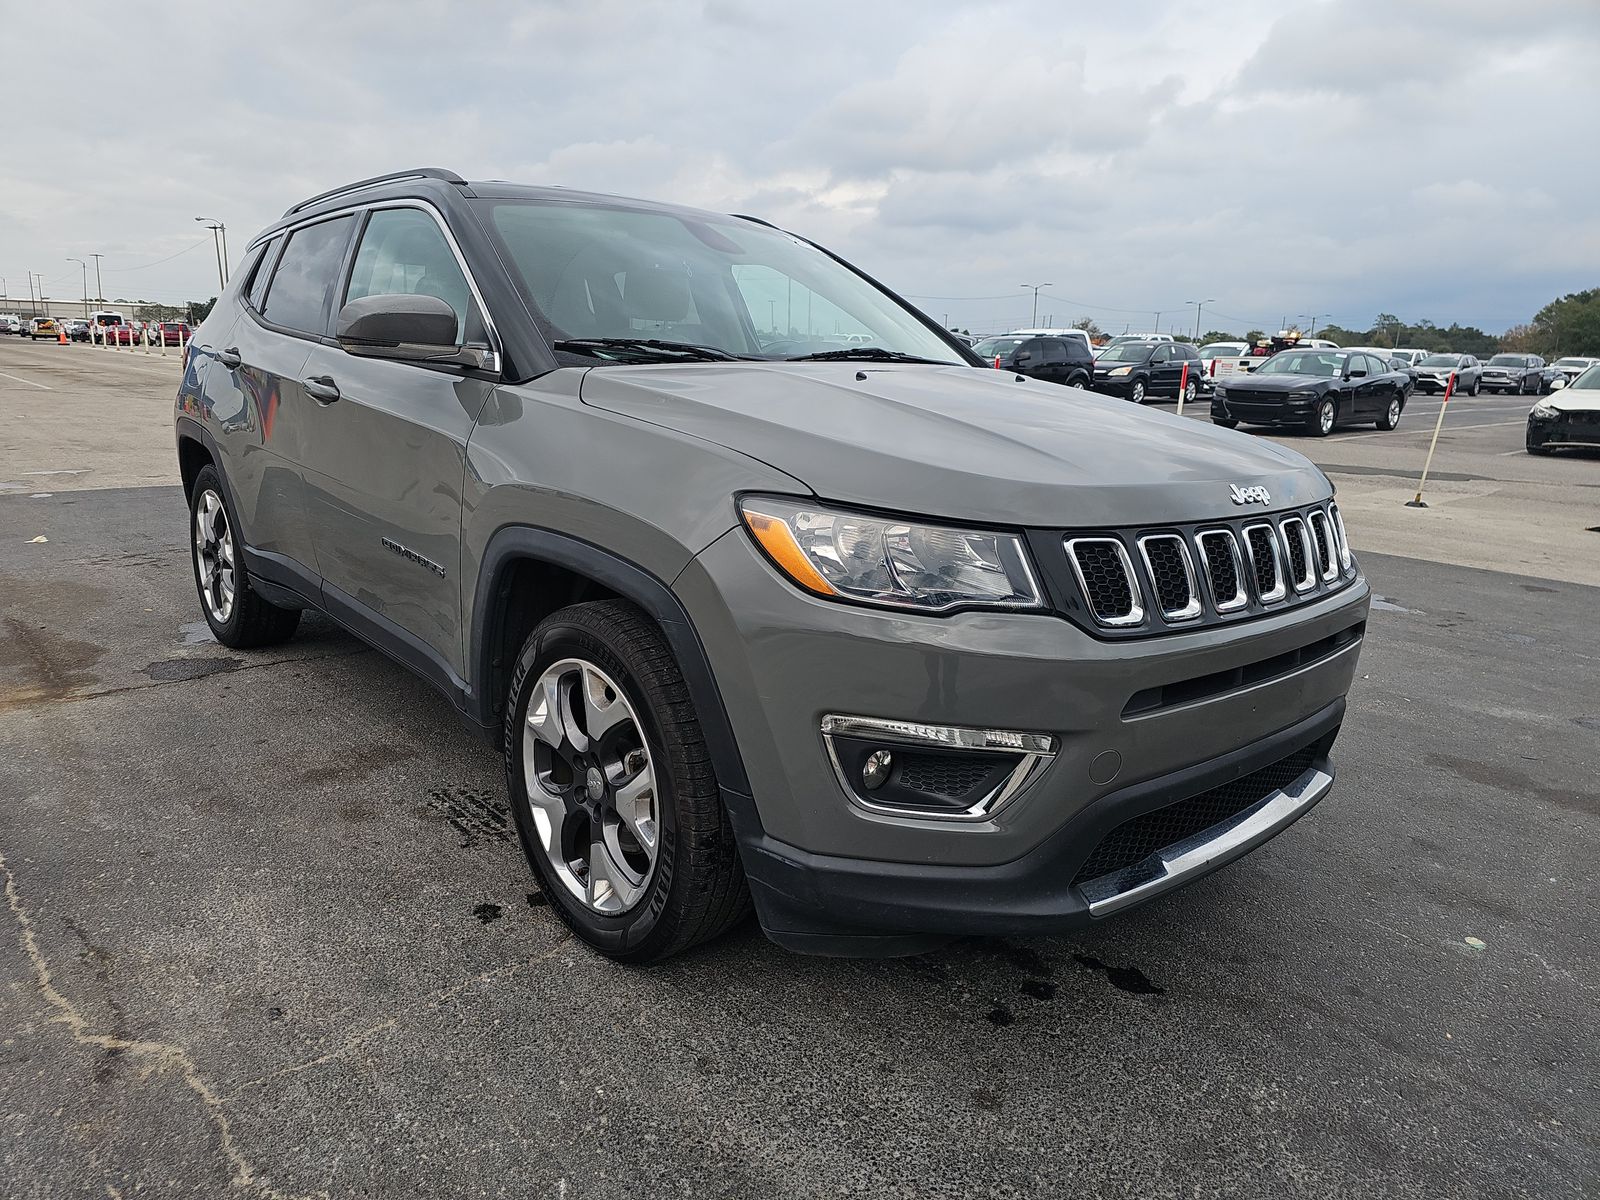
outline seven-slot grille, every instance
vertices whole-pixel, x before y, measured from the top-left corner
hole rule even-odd
[[[1061,543],[1089,614],[1097,625],[1119,636],[1261,612],[1280,603],[1293,603],[1342,588],[1355,575],[1336,510],[1329,504],[1269,517],[1137,534],[1068,535]]]

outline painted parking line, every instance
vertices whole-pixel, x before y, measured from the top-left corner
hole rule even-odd
[[[46,384],[40,383],[7,373],[0,370],[0,376],[30,386],[44,390],[55,390]]]

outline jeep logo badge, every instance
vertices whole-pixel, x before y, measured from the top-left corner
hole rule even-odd
[[[1234,483],[1230,488],[1230,498],[1235,505],[1245,505],[1253,503],[1269,504],[1271,499],[1269,491],[1263,486],[1256,485],[1242,488]]]

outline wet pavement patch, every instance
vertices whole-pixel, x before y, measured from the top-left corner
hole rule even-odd
[[[1024,994],[1041,1001],[1053,999],[1056,993],[1056,985],[1046,980],[1030,979],[1024,981],[1020,986],[1019,990]]]
[[[1015,1017],[1009,1008],[1002,1005],[995,1005],[986,1015],[988,1021],[998,1027],[1006,1027],[1012,1025],[1015,1021]]]
[[[472,914],[484,925],[500,919],[503,911],[501,906],[488,902],[481,902],[472,910]]]
[[[190,657],[151,662],[142,672],[155,681],[168,682],[190,680],[238,670],[241,664],[240,659],[217,657]]]
[[[1081,954],[1074,954],[1075,960],[1086,969],[1105,973],[1110,983],[1119,990],[1138,995],[1164,995],[1164,989],[1154,984],[1137,968],[1111,966],[1092,956]]]
[[[461,848],[469,848],[486,841],[507,842],[511,837],[509,809],[499,797],[488,792],[452,787],[431,789],[429,793],[428,807],[446,819],[462,835]]]
[[[548,900],[542,892],[530,892],[526,894],[526,901],[529,907],[540,907],[548,904]]]

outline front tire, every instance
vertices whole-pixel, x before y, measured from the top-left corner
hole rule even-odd
[[[529,636],[516,663],[506,707],[504,761],[513,812],[525,856],[553,909],[582,940],[614,960],[633,963],[656,962],[723,933],[746,915],[751,904],[736,845],[697,714],[675,658],[659,628],[636,605],[614,600],[573,605],[546,618]]]
[[[1235,419],[1212,417],[1211,420],[1214,425],[1229,429],[1234,429],[1238,427],[1239,421]]]
[[[278,644],[290,638],[300,622],[301,610],[282,608],[263,599],[254,589],[244,562],[236,519],[228,506],[217,468],[208,464],[197,474],[190,497],[192,562],[202,612],[217,642],[234,649],[245,649]]]
[[[1133,381],[1130,387],[1129,398],[1130,402],[1140,405],[1144,405],[1146,398],[1146,385],[1144,380],[1139,379]]]
[[[1331,397],[1322,399],[1308,420],[1308,431],[1315,436],[1326,437],[1333,431],[1336,423],[1337,413],[1335,401]]]

